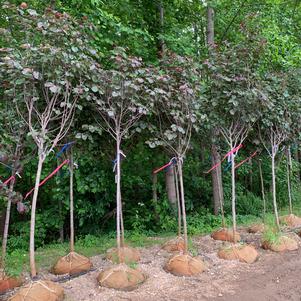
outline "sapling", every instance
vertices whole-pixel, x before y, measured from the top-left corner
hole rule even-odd
[[[116,175],[115,177],[116,187],[116,204],[117,208],[116,215],[116,224],[118,261],[123,262],[124,260],[121,255],[121,250],[124,246],[124,236],[122,206],[121,179],[121,160],[126,157],[122,150],[123,141],[128,138],[133,134],[132,129],[137,125],[139,120],[148,113],[148,107],[151,103],[147,86],[148,81],[153,82],[151,71],[145,69],[140,58],[127,56],[123,49],[117,47],[113,52],[112,58],[113,70],[99,70],[99,85],[94,84],[91,89],[94,93],[93,97],[94,101],[95,107],[100,117],[99,125],[104,131],[108,132],[115,142],[116,153],[114,170]]]

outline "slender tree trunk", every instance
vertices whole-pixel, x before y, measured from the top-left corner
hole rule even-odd
[[[31,213],[30,234],[30,248],[29,252],[30,258],[30,262],[31,276],[32,278],[36,277],[37,274],[35,260],[35,225],[36,207],[38,194],[39,190],[39,186],[43,164],[44,161],[43,154],[41,154],[43,148],[42,147],[39,151],[40,155],[39,156],[38,166],[37,170],[36,177],[34,192],[32,202]]]
[[[166,171],[165,176],[166,186],[167,196],[170,204],[173,210],[175,211],[177,206],[177,200],[175,183],[174,168],[174,167],[172,164]]]
[[[275,154],[273,150],[272,153],[272,157],[271,155],[272,165],[272,186],[273,202],[274,212],[276,225],[278,230],[280,230],[279,216],[278,213],[276,197],[276,183],[275,166]],[[272,147],[274,148],[274,144]]]
[[[179,160],[178,165],[179,176],[180,188],[181,201],[182,209],[183,228],[184,238],[184,246],[185,244],[184,250],[184,254],[188,254],[188,243],[187,226],[186,215],[185,202],[184,185],[183,181],[183,177],[182,164],[183,164],[181,160]]]
[[[235,157],[233,153],[231,156],[231,174],[232,192],[232,209],[233,227],[233,235],[234,243],[236,243],[236,222],[236,193],[235,174]],[[231,149],[233,149],[232,143],[231,145]]]
[[[178,172],[178,171],[176,167],[174,167],[174,173],[175,183],[176,191],[177,205],[178,223],[178,237],[181,237],[182,233],[182,221],[181,206],[179,192]]]
[[[116,165],[117,171],[117,181],[116,194],[117,212],[116,216],[117,220],[116,224],[117,226],[117,243],[118,255],[119,263],[121,263],[121,253],[120,255],[121,249],[121,201],[121,176],[120,174],[121,170],[120,165],[120,138],[118,133],[116,136],[116,147],[117,163],[117,167]]]
[[[120,199],[120,219],[121,235],[121,247],[124,247],[125,245],[124,231],[124,227],[123,212],[123,206],[121,198]]]
[[[75,238],[74,231],[74,165],[73,152],[71,147],[70,154],[70,252],[74,252],[75,251],[74,244],[74,236]]]
[[[13,179],[10,183],[9,193],[7,203],[6,215],[4,227],[2,245],[2,260],[1,264],[3,269],[5,266],[5,261],[7,248],[7,244],[9,227],[10,220],[11,204],[11,198],[14,187],[15,182]],[[14,171],[13,169],[12,175],[14,175]]]
[[[293,214],[292,202],[291,187],[290,172],[291,174],[291,158],[290,147],[288,147],[287,152],[287,159],[286,157],[287,164],[287,183],[288,189],[289,207],[289,213],[292,214]]]
[[[263,222],[265,222],[266,208],[266,204],[265,193],[263,177],[262,170],[261,161],[259,160],[258,162],[260,178],[261,185],[261,189],[263,204]]]

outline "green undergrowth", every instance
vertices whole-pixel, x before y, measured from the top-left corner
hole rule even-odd
[[[106,250],[115,246],[116,242],[113,232],[109,234],[101,235],[87,235],[79,237],[77,239],[75,248],[77,252],[85,256],[89,257],[105,253]],[[207,234],[221,227],[221,218],[211,215],[206,216],[188,216],[189,250],[194,257],[198,254],[197,249],[193,244],[191,236]],[[125,235],[126,243],[134,247],[150,247],[157,244],[162,244],[174,237],[176,232],[169,232],[155,233],[151,231],[145,231],[141,232],[137,231],[126,231]],[[36,261],[38,269],[42,270],[49,269],[53,266],[58,258],[65,255],[69,252],[69,245],[67,241],[66,243],[55,243],[46,245],[37,249],[36,252]],[[29,272],[29,262],[28,251],[23,248],[17,248],[13,250],[9,250],[6,260],[6,273],[15,277],[23,272]],[[237,218],[238,225],[246,226],[258,220],[258,218],[250,215],[242,216],[238,215]],[[227,225],[231,226],[231,218],[227,217]]]

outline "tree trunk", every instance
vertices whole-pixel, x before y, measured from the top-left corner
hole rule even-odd
[[[15,182],[13,179],[10,183],[9,193],[7,203],[6,215],[4,227],[2,245],[2,261],[1,263],[3,269],[5,266],[5,262],[7,247],[8,233],[10,220],[11,204],[11,198],[14,187]],[[14,175],[14,171],[13,170],[12,175]]]
[[[212,7],[208,6],[207,9],[207,43],[210,49],[214,44],[214,9]]]
[[[288,147],[287,152],[287,159],[286,157],[287,165],[287,181],[288,191],[289,207],[289,211],[291,215],[293,213],[292,204],[291,186],[290,174],[291,172],[291,156],[290,147]]]
[[[30,262],[31,276],[32,278],[36,277],[37,274],[35,262],[35,223],[36,207],[38,194],[39,190],[39,186],[43,164],[44,161],[43,154],[41,154],[43,148],[39,150],[40,155],[39,156],[38,166],[37,170],[36,177],[34,192],[32,202],[31,213],[30,234],[30,248],[29,252],[30,258]]]
[[[153,173],[152,174],[152,183],[153,199],[153,200],[156,204],[158,200],[157,191],[157,174]]]
[[[165,176],[166,182],[166,186],[167,196],[170,204],[174,211],[176,210],[177,204],[177,200],[175,183],[174,172],[174,167],[172,164],[166,171]]]
[[[120,138],[118,134],[117,133],[116,140],[116,147],[117,163],[117,167],[116,165],[117,171],[117,179],[116,196],[117,212],[116,216],[117,222],[116,221],[117,231],[117,243],[118,255],[119,263],[121,263],[121,253],[120,255],[121,247],[121,199],[121,176],[120,174],[121,170],[120,165]]]
[[[187,225],[186,218],[185,199],[184,188],[183,177],[182,164],[183,164],[181,160],[179,160],[178,165],[179,176],[180,188],[181,201],[182,209],[183,228],[184,238],[184,254],[188,254],[188,244]]]
[[[273,151],[272,149],[272,154],[271,158],[272,162],[272,185],[273,203],[275,219],[276,225],[279,232],[280,229],[279,217],[278,213],[276,197],[276,183],[275,166],[275,155],[274,150]],[[274,145],[272,145],[272,148],[274,149]]]
[[[159,12],[160,28],[160,32],[161,36],[159,40],[159,44],[158,48],[159,52],[159,57],[162,58],[164,57],[165,49],[165,42],[163,38],[164,28],[164,9],[163,0],[161,0],[159,4]]]
[[[74,205],[74,166],[73,152],[71,147],[70,154],[70,252],[74,252],[75,248],[74,247]]]
[[[232,210],[233,228],[233,233],[234,245],[237,241],[236,240],[236,202],[236,193],[235,174],[235,157],[233,153],[231,156],[231,174],[232,192]],[[233,147],[231,144],[231,149],[233,149]]]
[[[224,203],[223,197],[223,193],[222,176],[221,166],[219,165],[218,167],[214,169],[211,173],[212,177],[213,195],[213,199],[214,215],[218,215],[221,210],[223,220],[224,220],[223,201]],[[211,153],[212,165],[214,165],[220,162],[220,156],[217,150],[216,145],[212,145],[211,149]]]
[[[265,193],[263,177],[262,170],[261,161],[259,160],[258,162],[260,178],[261,185],[261,189],[263,204],[263,222],[265,222],[266,208],[266,204]]]
[[[178,175],[178,171],[176,167],[174,167],[174,175],[176,191],[177,205],[178,223],[178,237],[181,237],[182,233],[182,221],[181,206],[179,194],[179,188]]]

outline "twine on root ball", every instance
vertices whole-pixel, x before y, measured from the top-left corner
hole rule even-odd
[[[27,285],[19,290],[16,294],[11,297],[8,301],[63,301],[64,297],[64,291],[62,287],[55,283],[51,281],[38,281],[36,282],[32,282]]]
[[[191,276],[196,275],[203,272],[206,268],[205,265],[201,259],[196,257],[196,258],[191,256],[188,254],[181,254],[171,257],[169,260],[166,264],[164,268],[167,272],[169,272],[174,275],[179,276]]]
[[[133,269],[124,264],[119,264],[119,265],[109,268],[101,272],[97,278],[99,285],[104,287],[117,289],[118,290],[127,290],[127,291],[135,289],[138,285],[144,282],[146,278],[144,274],[136,269]]]
[[[89,271],[91,269],[92,265],[90,259],[86,257],[75,252],[71,252],[65,256],[60,258],[57,262],[52,269],[52,272],[57,275],[69,274],[70,275],[80,274],[80,273]]]

